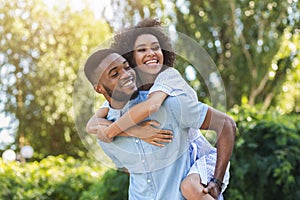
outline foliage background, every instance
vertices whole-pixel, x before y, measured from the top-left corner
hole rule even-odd
[[[103,173],[97,177],[96,186],[83,195],[82,191],[92,184],[92,178],[78,176],[74,179],[61,179],[60,183],[41,187],[40,183],[51,181],[59,172],[48,173],[45,159],[49,159],[61,167],[76,165],[77,161],[63,160],[68,156],[80,160],[91,159],[95,161],[95,154],[88,151],[78,132],[85,132],[77,124],[85,124],[88,117],[82,112],[81,121],[74,121],[74,114],[78,109],[73,106],[73,94],[75,89],[83,94],[79,100],[87,104],[81,105],[91,111],[98,106],[102,99],[96,95],[92,100],[86,92],[92,88],[74,87],[79,72],[89,54],[102,45],[107,45],[113,33],[146,17],[158,17],[172,30],[182,33],[194,40],[208,52],[217,67],[226,90],[226,95],[219,97],[221,101],[226,101],[226,107],[218,108],[227,112],[236,119],[239,129],[235,149],[232,160],[232,181],[226,196],[230,199],[260,199],[273,197],[263,195],[268,194],[285,199],[296,199],[300,196],[298,191],[299,185],[299,156],[300,66],[300,19],[299,0],[276,1],[222,0],[205,1],[195,0],[160,0],[153,2],[149,0],[135,1],[110,0],[104,7],[89,0],[76,1],[2,0],[0,6],[0,111],[1,116],[0,131],[0,153],[7,149],[12,149],[18,152],[25,145],[31,145],[35,151],[28,169],[42,168],[39,175],[27,170],[33,180],[12,190],[14,184],[20,184],[20,177],[25,177],[25,171],[15,163],[1,163],[0,179],[5,197],[19,199],[41,195],[41,199],[51,198],[47,194],[42,198],[46,189],[55,190],[57,195],[72,181],[82,182],[84,187],[79,186],[71,199],[77,199],[81,196],[97,195],[97,188],[105,187],[99,178],[107,169],[98,163]],[[190,63],[179,57],[175,66],[197,92],[199,99],[209,104],[213,91],[209,91],[207,85],[214,83],[212,75],[208,77],[208,82],[204,81],[200,74],[196,72],[196,79],[189,79],[186,69]],[[193,56],[190,49],[177,42],[176,48],[181,48],[186,55]],[[102,190],[125,195],[124,190],[119,193],[113,186]],[[125,178],[117,182],[124,189],[127,183]],[[25,192],[26,187],[33,188],[30,195]],[[107,177],[114,176],[116,172],[108,172]],[[91,174],[94,169],[87,168],[87,173]],[[82,162],[88,167],[91,163]],[[268,181],[275,183],[270,186]],[[74,7],[79,2],[80,7]],[[70,197],[56,197],[62,199]]]

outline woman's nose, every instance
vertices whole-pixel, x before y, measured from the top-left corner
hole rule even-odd
[[[153,49],[151,48],[149,48],[147,52],[147,55],[154,55],[155,53]]]

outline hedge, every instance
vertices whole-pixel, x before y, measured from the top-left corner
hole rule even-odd
[[[238,125],[238,133],[236,139],[234,152],[231,161],[231,177],[230,184],[225,193],[225,198],[232,200],[252,200],[275,199],[293,200],[300,199],[300,147],[300,123],[298,114],[285,115],[281,115],[273,111],[269,111],[263,114],[252,108],[239,108],[231,113]]]
[[[38,162],[23,163],[15,162],[4,163],[0,158],[0,199],[12,200],[33,199],[39,200],[48,199],[67,199],[65,200],[79,199],[82,192],[88,190],[89,186],[100,179],[106,169],[100,167],[99,163],[88,161],[82,161],[76,160],[72,157],[64,158],[61,156],[56,157],[50,156]]]
[[[256,109],[250,108],[234,108],[230,114],[234,118],[237,123],[238,129],[234,150],[231,161],[231,178],[229,186],[224,194],[225,199],[234,200],[251,200],[274,199],[282,199],[289,200],[300,199],[300,123],[298,115],[280,115],[276,112],[260,113]],[[128,175],[122,172],[102,167],[97,161],[91,160],[76,160],[70,157],[65,158],[61,156],[56,157],[50,156],[38,162],[22,163],[15,162],[5,163],[0,159],[0,199],[11,200],[33,199],[38,200],[48,199],[65,200],[73,200],[77,199],[84,200],[123,200],[127,199],[128,191]]]

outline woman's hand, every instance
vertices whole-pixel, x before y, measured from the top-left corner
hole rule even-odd
[[[129,136],[132,136],[137,137],[144,141],[148,143],[156,146],[163,147],[165,144],[162,143],[169,143],[172,141],[173,135],[172,131],[168,130],[163,130],[157,127],[160,125],[158,122],[154,121],[145,121],[147,122],[143,122],[125,131]]]

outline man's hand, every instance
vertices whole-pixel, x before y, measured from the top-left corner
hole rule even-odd
[[[103,142],[109,143],[113,140],[109,138],[104,134],[104,130],[108,127],[106,125],[102,125],[98,124],[100,125],[93,126],[89,128],[90,133],[98,135],[97,136],[97,138]]]
[[[206,188],[203,189],[203,192],[206,194],[210,194],[213,198],[217,200],[219,195],[220,195],[221,191],[221,189],[217,184],[213,182],[209,182]]]
[[[136,126],[132,127],[126,131],[125,131],[128,135],[132,136],[137,137],[148,143],[157,146],[162,147],[165,145],[161,143],[168,143],[172,141],[173,136],[171,131],[169,130],[163,130],[157,127],[160,125],[158,122],[154,121],[145,121],[147,122],[143,122]]]

